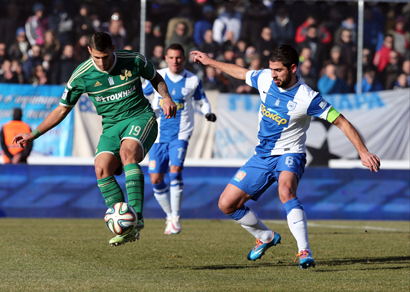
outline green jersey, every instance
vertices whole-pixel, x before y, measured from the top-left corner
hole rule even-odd
[[[100,70],[94,63],[92,59],[86,61],[79,65],[73,73],[67,84],[66,88],[60,101],[61,106],[73,107],[83,93],[88,94],[96,108],[97,113],[103,117],[102,121],[103,127],[111,125],[123,120],[137,116],[143,113],[153,112],[150,104],[143,94],[141,77],[150,80],[155,76],[156,72],[153,65],[142,55],[134,51],[120,50],[114,51],[115,59],[112,68],[107,71]]]

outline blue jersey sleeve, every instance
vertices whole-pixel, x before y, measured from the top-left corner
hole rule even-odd
[[[149,81],[146,80],[142,85],[143,92],[145,96],[148,96],[154,93],[154,89],[152,85]]]
[[[318,117],[320,117],[321,114],[329,108],[331,107],[331,104],[326,101],[320,94],[317,94],[313,99],[310,104],[307,110],[307,114],[311,116]]]
[[[204,90],[202,84],[201,80],[197,80],[200,82],[198,82],[198,86],[196,88],[193,96],[195,101],[201,100],[206,98]]]
[[[249,71],[247,74],[246,83],[251,86],[257,89],[258,89],[258,80],[260,76],[263,71],[264,70],[258,70],[256,71]]]

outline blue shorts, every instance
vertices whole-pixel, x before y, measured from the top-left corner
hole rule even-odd
[[[182,140],[175,140],[169,143],[154,143],[149,152],[149,160],[148,169],[149,173],[167,173],[169,165],[183,167],[184,162],[188,145],[188,141]]]
[[[236,186],[251,196],[253,200],[257,201],[264,191],[276,181],[278,181],[279,177],[281,171],[289,171],[296,174],[298,181],[302,178],[306,162],[306,153],[290,153],[282,155],[266,157],[262,157],[255,155],[247,161],[245,165],[240,168],[230,181],[229,183]]]

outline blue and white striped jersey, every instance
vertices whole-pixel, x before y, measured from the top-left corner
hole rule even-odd
[[[200,79],[195,75],[189,71],[185,70],[179,74],[172,74],[167,67],[156,72],[162,76],[166,83],[170,94],[177,107],[177,113],[175,118],[166,119],[161,108],[162,102],[162,98],[152,86],[150,82],[146,81],[143,85],[143,91],[146,96],[148,96],[154,93],[154,97],[151,103],[153,109],[157,115],[157,120],[159,128],[159,133],[155,143],[166,143],[175,139],[188,141],[194,129],[194,108],[192,103],[193,99],[197,104],[201,106],[201,111],[204,115],[211,112],[211,108],[205,93]]]
[[[283,89],[277,86],[273,81],[270,69],[256,71],[252,70],[247,72],[246,77],[246,83],[251,86],[259,90],[261,101],[261,105],[259,113],[259,120],[258,133],[259,143],[256,147],[255,154],[262,156],[281,155],[287,153],[305,153],[306,149],[305,143],[306,139],[306,131],[308,130],[312,116],[325,119],[331,106],[318,92],[314,91],[300,80],[302,79],[297,75],[298,79],[297,83],[289,89]]]

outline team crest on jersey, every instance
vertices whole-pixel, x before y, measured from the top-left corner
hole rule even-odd
[[[121,73],[120,76],[121,80],[124,80],[124,78],[126,82],[129,79],[127,78],[132,76],[132,75],[131,71],[127,70],[128,69],[125,69],[121,70],[122,75]]]
[[[113,77],[109,77],[108,80],[108,81],[110,85],[114,85],[114,81]]]
[[[188,94],[188,89],[183,87],[181,90],[182,95],[184,95]]]
[[[295,109],[297,104],[296,102],[290,100],[287,105],[288,110],[291,111]]]
[[[242,181],[245,177],[247,173],[244,171],[240,170],[240,172],[239,170],[235,176],[234,180],[238,182]]]

